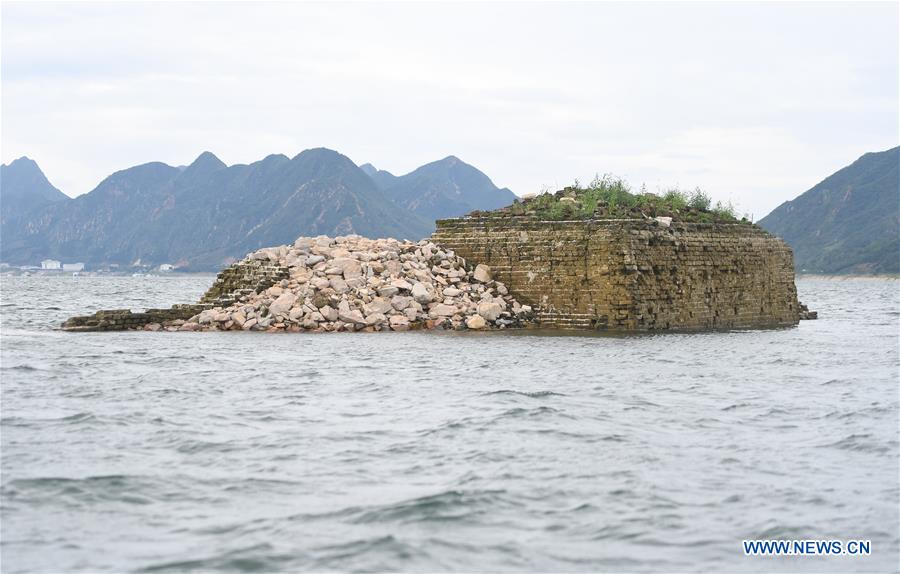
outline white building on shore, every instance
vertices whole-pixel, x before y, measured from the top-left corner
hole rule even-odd
[[[61,270],[61,262],[57,260],[48,259],[41,261],[41,269],[46,270]]]
[[[61,268],[65,271],[79,272],[84,270],[84,262],[80,262],[76,263],[64,263]]]

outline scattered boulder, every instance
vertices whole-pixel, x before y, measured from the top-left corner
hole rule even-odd
[[[402,315],[395,315],[390,317],[389,321],[391,329],[395,331],[405,331],[409,329],[409,320],[406,316]]]
[[[433,301],[433,295],[429,291],[425,284],[421,282],[414,284],[411,291],[414,300],[420,304],[424,304]]]
[[[290,312],[298,296],[290,292],[284,292],[270,305],[269,312],[273,315],[284,315]]]
[[[810,311],[807,305],[806,305],[799,301],[799,320],[816,320],[818,317],[817,311]]]
[[[477,309],[477,313],[487,321],[494,321],[498,319],[503,309],[498,303],[492,301],[488,302],[483,302],[478,304]]]
[[[389,313],[393,308],[391,302],[381,297],[377,297],[369,303],[365,304],[363,308],[366,315],[377,313]]]
[[[492,275],[491,270],[489,266],[482,264],[478,264],[475,268],[473,276],[475,280],[484,283],[488,283],[492,281]]]
[[[458,310],[455,306],[441,303],[437,305],[431,310],[431,314],[441,317],[449,317],[457,313]]]
[[[484,329],[487,325],[486,320],[480,315],[473,315],[466,320],[466,324],[469,329],[478,330]]]

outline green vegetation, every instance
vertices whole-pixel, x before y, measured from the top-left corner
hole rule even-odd
[[[900,202],[897,197],[900,186],[900,146],[886,151],[866,154],[850,165],[831,175],[798,197],[783,204],[758,222],[760,226],[783,239],[793,248],[796,268],[799,272],[830,274],[900,274]]]
[[[718,202],[713,206],[710,196],[698,188],[690,192],[684,192],[676,188],[670,189],[661,195],[647,192],[643,185],[639,193],[632,193],[630,186],[621,179],[608,174],[601,177],[597,176],[588,186],[581,186],[577,180],[575,184],[554,193],[544,192],[534,197],[517,200],[512,206],[492,212],[473,212],[473,215],[511,215],[531,216],[548,220],[605,219],[630,219],[662,216],[688,222],[738,222],[733,205]],[[744,217],[740,221],[747,222]]]

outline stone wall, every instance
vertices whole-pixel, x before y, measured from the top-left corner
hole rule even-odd
[[[108,331],[137,330],[153,324],[165,325],[175,323],[182,323],[200,312],[216,306],[225,307],[237,301],[242,295],[265,290],[276,282],[288,277],[289,273],[286,268],[266,260],[246,260],[237,263],[221,271],[211,287],[197,304],[177,304],[167,309],[148,309],[142,312],[133,312],[129,309],[103,310],[90,315],[72,317],[62,324],[62,329],[68,331]]]
[[[177,321],[184,321],[209,307],[208,305],[174,305],[170,308],[164,309],[148,309],[142,312],[133,312],[128,309],[102,310],[90,315],[72,317],[62,324],[62,329],[68,331],[116,331],[141,329],[146,325],[154,323],[162,324]]]
[[[525,217],[470,217],[438,221],[433,240],[453,250],[470,264],[486,263],[519,301],[534,306],[542,326],[573,329],[630,330],[748,328],[791,326],[798,323],[799,309],[795,285],[792,252],[785,243],[752,224],[672,223],[668,226],[654,220],[540,221]]]
[[[256,259],[239,261],[220,272],[211,288],[205,293],[199,302],[213,306],[226,307],[234,303],[243,295],[260,292],[272,286],[278,281],[289,277],[289,270],[268,260]]]

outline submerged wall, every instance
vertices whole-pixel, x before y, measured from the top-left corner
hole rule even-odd
[[[799,322],[799,306],[794,282],[793,253],[785,243],[754,225],[738,223],[672,223],[668,226],[654,220],[540,221],[529,217],[472,217],[439,220],[432,240],[451,248],[471,264],[485,263],[519,301],[535,306],[542,326],[562,328],[628,330],[744,328],[791,326]]]
[[[201,311],[217,306],[224,307],[230,305],[239,299],[241,295],[263,291],[278,281],[288,277],[289,273],[286,268],[261,259],[238,262],[224,269],[218,275],[212,286],[196,304],[178,304],[166,309],[148,309],[142,312],[133,312],[128,309],[102,310],[90,315],[72,317],[63,323],[61,329],[68,331],[114,331],[142,329],[149,325],[177,327]]]

